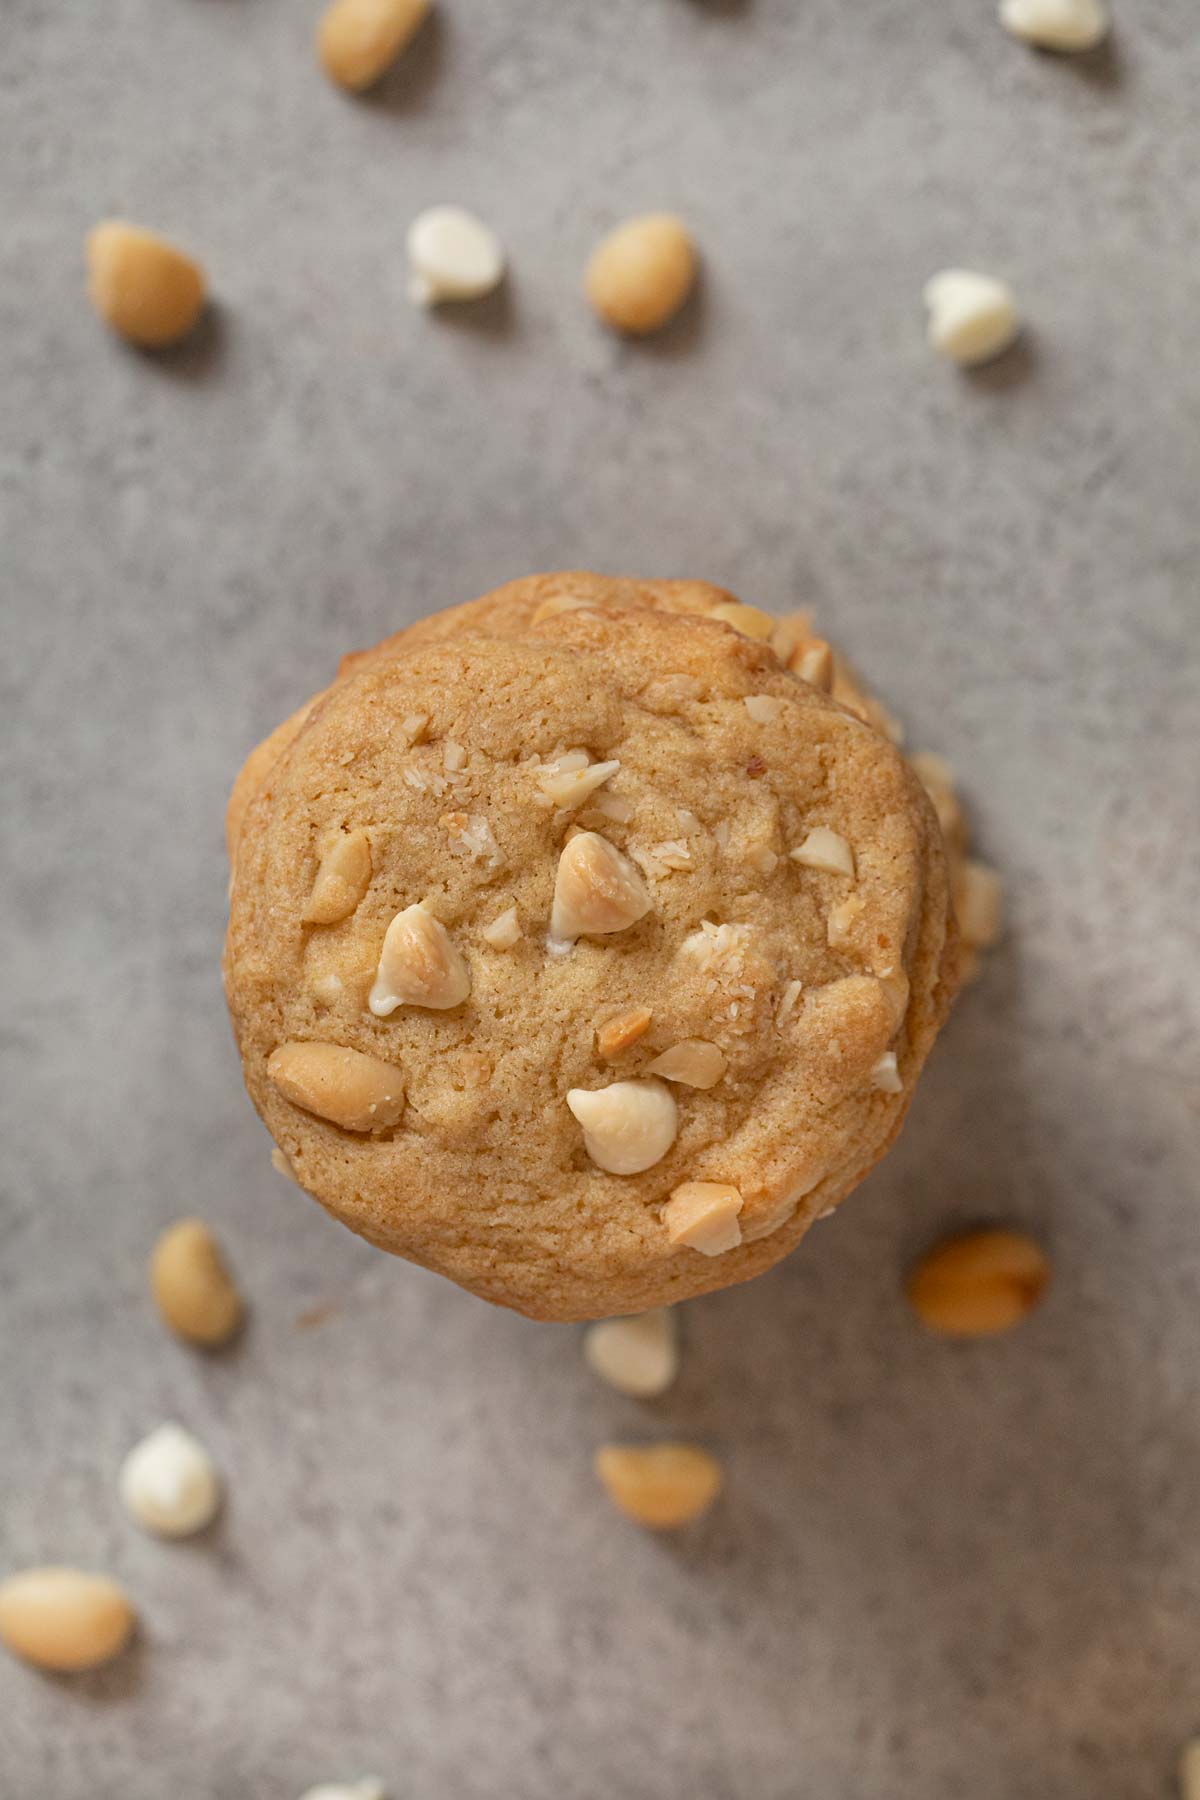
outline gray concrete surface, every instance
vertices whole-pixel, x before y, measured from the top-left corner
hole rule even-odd
[[[1030,54],[996,29],[991,0],[615,0],[609,5],[451,0],[380,95],[356,103],[328,89],[310,66],[311,5],[292,0],[6,0],[0,90],[4,876],[0,1455],[3,1566],[66,1559],[124,1577],[144,1619],[137,1650],[105,1674],[68,1683],[0,1661],[0,1794],[8,1800],[289,1800],[314,1780],[377,1770],[398,1800],[1095,1800],[1166,1800],[1179,1742],[1199,1726],[1200,1261],[1196,1222],[1200,188],[1195,150],[1200,38],[1194,0],[1121,0],[1114,49],[1073,64]],[[716,578],[770,608],[807,602],[885,683],[913,733],[960,769],[985,849],[1008,873],[1012,931],[952,1023],[901,1146],[851,1205],[772,1277],[688,1308],[683,1379],[648,1408],[601,1390],[580,1363],[574,1329],[529,1326],[364,1248],[273,1174],[232,1054],[216,973],[223,920],[222,799],[244,749],[327,676],[339,651],[522,571],[565,564]],[[1030,1223],[1052,1246],[1057,1282],[1044,1312],[1005,1342],[956,1348],[921,1336],[900,1297],[905,1264],[949,1223],[994,1216]],[[208,262],[220,304],[195,345],[149,360],[106,338],[79,295],[83,231],[116,210],[177,235]],[[631,209],[669,204],[693,219],[707,262],[700,302],[656,344],[607,341],[578,299],[579,268],[598,231]],[[683,1541],[646,1540],[608,1514],[588,1470],[599,1439],[667,1432],[701,1437],[728,1461],[728,1501]],[[184,1211],[219,1223],[255,1309],[242,1345],[211,1360],[166,1342],[146,1304],[142,1264],[157,1228]],[[142,1538],[116,1507],[113,1471],[131,1441],[170,1415],[209,1441],[228,1475],[229,1506],[203,1540],[175,1548]],[[502,303],[429,319],[405,304],[402,231],[419,206],[448,197],[478,206],[509,243],[515,277]],[[937,364],[922,344],[921,281],[949,261],[1010,276],[1031,320],[1023,348],[974,378]]]

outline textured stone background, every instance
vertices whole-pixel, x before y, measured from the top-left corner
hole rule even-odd
[[[997,30],[991,0],[442,1],[440,17],[378,97],[351,102],[317,78],[301,0],[4,0],[0,313],[4,812],[0,1469],[4,1566],[52,1558],[112,1568],[138,1596],[145,1632],[133,1655],[94,1679],[56,1682],[0,1659],[0,1791],[7,1800],[289,1800],[317,1777],[378,1770],[399,1800],[951,1800],[1166,1800],[1177,1744],[1199,1725],[1200,1262],[1196,1224],[1200,186],[1195,155],[1200,36],[1194,0],[1122,0],[1114,50],[1074,63],[1032,55]],[[715,578],[769,608],[806,602],[885,684],[913,734],[960,769],[984,848],[1011,883],[1011,933],[950,1027],[900,1148],[851,1205],[770,1278],[687,1309],[684,1375],[672,1396],[645,1409],[599,1388],[579,1361],[575,1329],[530,1326],[365,1249],[275,1176],[237,1076],[216,975],[224,904],[220,809],[244,749],[328,675],[339,651],[525,570],[570,564]],[[921,1336],[901,1300],[901,1270],[945,1225],[995,1215],[1029,1223],[1051,1243],[1058,1279],[1045,1311],[1005,1342],[956,1348]],[[115,210],[178,235],[207,261],[221,304],[193,347],[150,361],[107,339],[80,298],[82,233]],[[579,268],[598,231],[629,210],[666,203],[689,215],[707,254],[701,301],[656,344],[607,341],[578,299]],[[143,1257],[159,1226],[190,1210],[219,1222],[255,1309],[241,1347],[209,1361],[164,1340],[144,1298]],[[710,1441],[729,1463],[728,1502],[686,1540],[644,1539],[608,1513],[588,1469],[598,1439],[669,1431]],[[123,1450],[166,1415],[208,1440],[229,1475],[228,1510],[203,1540],[175,1548],[144,1539],[117,1511],[112,1477]],[[515,279],[502,302],[429,319],[404,302],[403,228],[419,206],[448,197],[477,206],[509,243]],[[963,378],[924,349],[919,288],[928,272],[961,260],[1011,277],[1031,319],[1026,344],[989,372]]]

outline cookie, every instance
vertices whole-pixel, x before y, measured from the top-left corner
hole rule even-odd
[[[698,583],[636,583],[573,574],[532,578],[425,621],[344,662],[335,684],[280,730],[239,779],[226,987],[250,1095],[302,1186],[364,1238],[535,1318],[586,1318],[640,1311],[749,1278],[777,1261],[865,1176],[894,1138],[954,991],[956,946],[942,833],[923,787],[883,733],[786,665],[811,651],[810,636]]]

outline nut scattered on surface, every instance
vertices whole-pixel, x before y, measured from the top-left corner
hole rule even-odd
[[[557,870],[550,930],[552,940],[563,945],[574,941],[579,935],[609,935],[625,929],[640,920],[651,908],[651,900],[643,879],[634,864],[603,837],[593,832],[579,832],[563,848]]]
[[[696,1520],[714,1503],[722,1484],[721,1467],[711,1455],[695,1445],[668,1442],[652,1446],[606,1445],[596,1452],[595,1470],[614,1504],[633,1521],[654,1529],[676,1529]]]
[[[395,1126],[404,1111],[404,1076],[394,1065],[345,1047],[319,1042],[294,1042],[279,1046],[268,1060],[267,1075],[279,1091],[291,1103],[351,1132],[369,1132]]]
[[[211,1348],[224,1344],[237,1332],[244,1318],[244,1305],[223,1255],[209,1227],[199,1219],[186,1217],[167,1229],[156,1242],[150,1259],[150,1289],[161,1317],[175,1333],[190,1342]]]
[[[797,979],[792,979],[786,984],[778,1005],[775,1019],[776,1027],[782,1030],[794,1013],[803,990],[803,983]]]
[[[804,866],[828,873],[845,875],[853,878],[856,872],[853,851],[843,836],[826,827],[816,827],[811,830],[802,844],[789,852],[791,859]]]
[[[89,298],[100,317],[122,337],[144,348],[162,348],[179,340],[195,326],[205,302],[206,282],[200,266],[158,235],[121,220],[107,220],[94,227],[87,237],[86,254]]]
[[[64,1567],[48,1566],[26,1570],[0,1583],[0,1638],[11,1651],[37,1667],[60,1672],[79,1672],[95,1668],[114,1658],[127,1644],[135,1624],[133,1609],[123,1589],[109,1578]]]
[[[489,924],[482,928],[480,936],[494,949],[505,950],[513,948],[520,939],[521,931],[517,907],[515,905],[508,908]]]
[[[659,1080],[623,1080],[595,1090],[571,1089],[567,1096],[567,1105],[584,1130],[584,1145],[592,1161],[599,1167],[616,1175],[633,1175],[656,1165],[672,1147],[678,1130],[677,1106],[668,1088]]]
[[[765,695],[744,696],[744,705],[749,716],[757,723],[771,723],[778,718],[783,709],[783,701],[776,697]]]
[[[925,1326],[944,1335],[969,1337],[999,1334],[1020,1322],[1039,1303],[1050,1277],[1049,1261],[1040,1246],[1026,1234],[1006,1229],[981,1229],[950,1239],[930,1252],[915,1268],[907,1285],[910,1302]]]
[[[666,214],[647,214],[630,219],[605,237],[592,253],[585,274],[585,292],[599,317],[617,330],[640,336],[661,328],[680,310],[692,287],[696,271],[696,250],[686,227],[677,216]]]
[[[300,1800],[386,1800],[386,1791],[382,1781],[374,1777],[368,1777],[349,1783],[321,1784],[306,1791]]]
[[[1020,324],[1014,294],[1005,282],[973,271],[950,269],[933,276],[925,285],[924,298],[929,313],[927,333],[930,346],[962,366],[971,366],[994,358],[1008,348],[1018,335]]]
[[[871,1071],[871,1085],[876,1090],[892,1094],[897,1094],[903,1092],[903,1084],[898,1068],[897,1054],[893,1051],[888,1051],[879,1057]]]
[[[636,1398],[651,1398],[662,1394],[672,1385],[678,1373],[679,1357],[675,1321],[670,1309],[663,1308],[637,1316],[604,1320],[589,1327],[584,1336],[584,1353],[587,1363],[599,1377],[621,1392]]]
[[[670,1243],[684,1245],[708,1256],[718,1256],[736,1247],[743,1241],[738,1217],[743,1207],[742,1195],[736,1186],[719,1182],[689,1181],[674,1189],[662,1215]]]
[[[646,1073],[699,1089],[710,1089],[721,1079],[727,1069],[727,1058],[717,1046],[700,1039],[687,1039],[669,1047],[648,1065]]]
[[[597,1031],[597,1047],[599,1055],[606,1060],[612,1060],[639,1040],[649,1027],[653,1017],[652,1010],[641,1006],[607,1020]]]
[[[323,855],[303,917],[306,922],[325,925],[339,922],[354,912],[365,894],[371,878],[372,868],[369,840],[365,831],[358,830],[348,833],[339,833]]]
[[[409,296],[415,303],[426,306],[479,299],[493,291],[503,279],[505,268],[504,250],[495,232],[479,218],[460,206],[435,206],[420,213],[409,227],[406,242],[410,271]]]
[[[619,759],[591,763],[584,752],[575,752],[542,766],[535,772],[540,799],[544,804],[564,808],[575,808],[619,770]]]
[[[1079,52],[1093,48],[1101,42],[1109,30],[1109,17],[1101,0],[1000,0],[999,18],[1006,29],[1013,35],[1037,46],[1062,52]]]
[[[464,746],[452,740],[447,740],[443,745],[443,766],[448,773],[459,773],[467,767],[468,754]]]
[[[121,1500],[132,1517],[149,1531],[165,1537],[184,1537],[199,1531],[211,1522],[220,1504],[220,1481],[211,1458],[199,1441],[177,1424],[167,1423],[154,1430],[128,1453],[119,1471],[118,1484]]]
[[[998,872],[979,861],[968,860],[962,866],[956,886],[955,903],[964,942],[973,949],[988,948],[995,944],[1000,936],[1002,921],[1002,886]]]
[[[446,1010],[461,1004],[472,990],[468,966],[443,925],[420,902],[403,910],[393,918],[384,937],[376,977],[367,1002],[372,1013],[385,1018],[403,1004],[435,1010]]]
[[[317,35],[318,57],[325,71],[336,84],[351,91],[363,91],[380,79],[413,37],[430,10],[430,0],[334,0],[320,19]]]

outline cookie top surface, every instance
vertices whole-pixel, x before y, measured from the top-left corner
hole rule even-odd
[[[776,1260],[873,1165],[894,1136],[949,999],[948,897],[939,830],[919,783],[881,735],[783,667],[773,650],[714,618],[682,617],[661,599],[699,584],[608,584],[595,577],[538,578],[426,622],[358,658],[285,736],[240,825],[226,957],[227,989],[252,1097],[304,1188],[366,1238],[536,1317],[585,1317],[639,1310],[746,1278]]]

